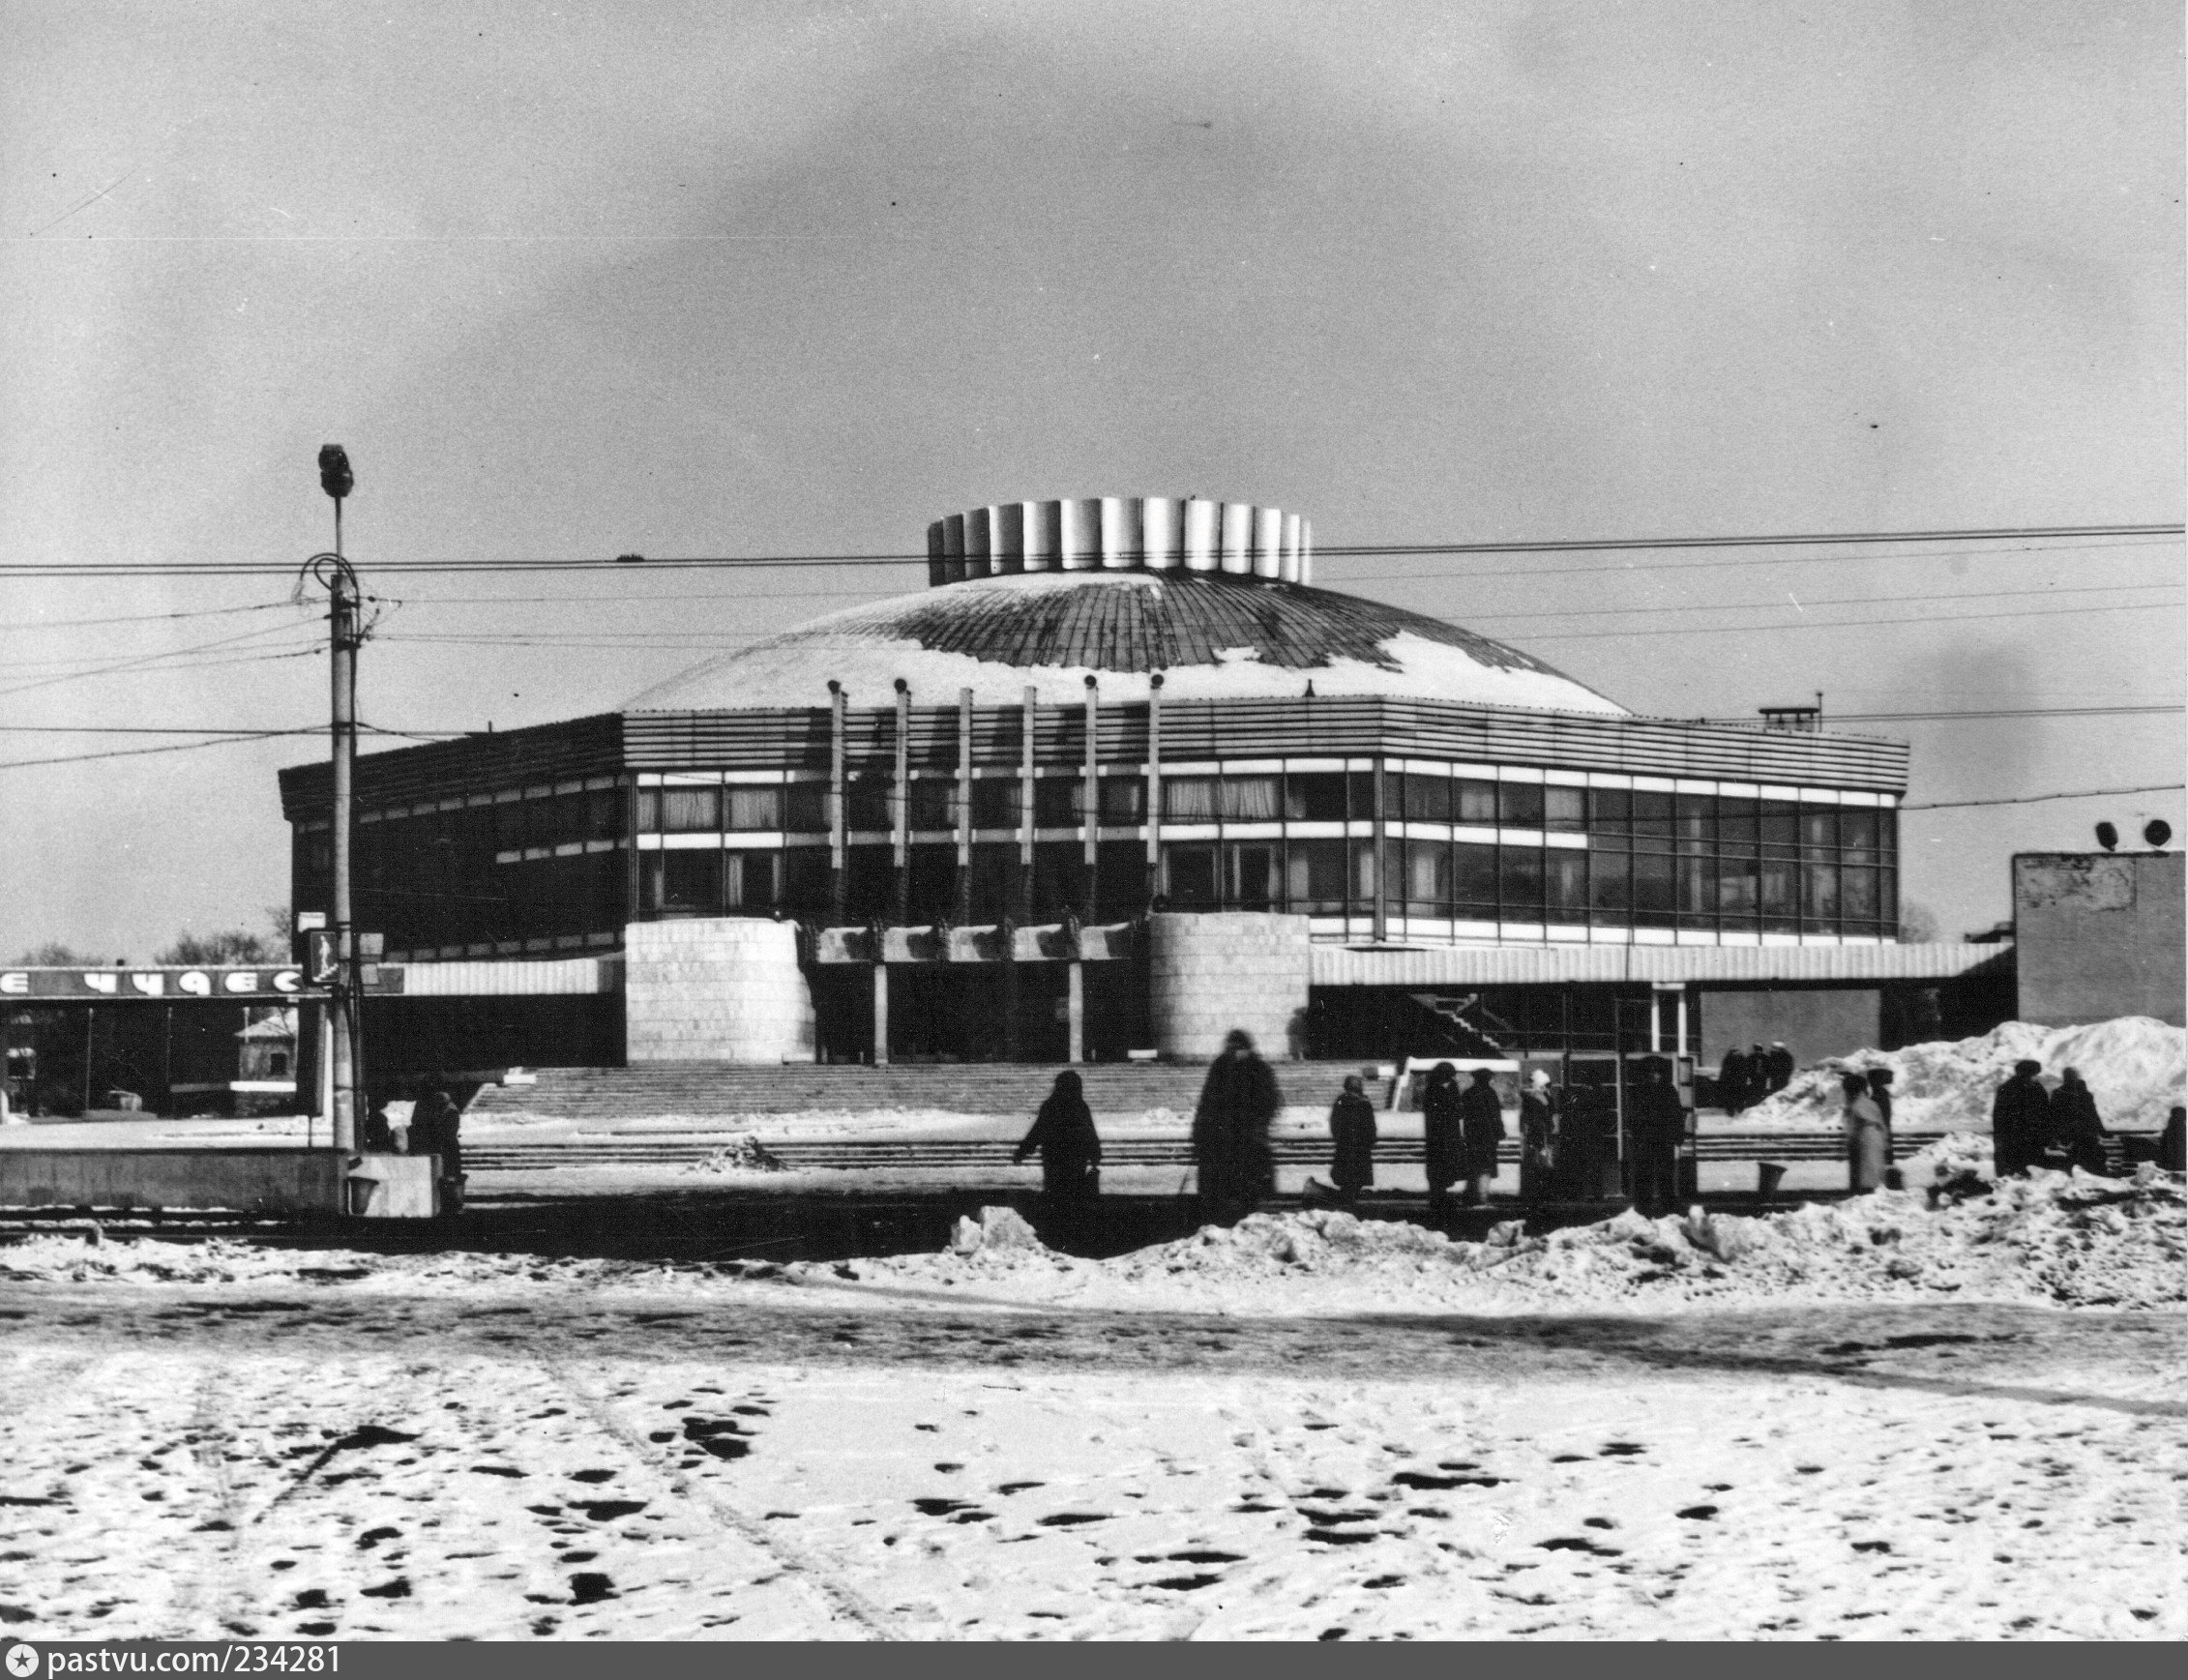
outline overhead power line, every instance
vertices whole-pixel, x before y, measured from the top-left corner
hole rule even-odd
[[[2102,524],[1886,532],[1791,533],[1771,535],[1576,539],[1541,541],[1341,545],[1316,547],[1316,559],[1367,556],[1499,554],[1576,552],[1639,552],[1746,547],[1854,546],[1908,543],[2037,541],[2082,537],[2164,537],[2183,534],[2182,524]],[[930,555],[923,552],[677,556],[632,561],[603,557],[529,558],[511,557],[390,559],[368,563],[374,575],[421,573],[563,572],[620,570],[638,572],[695,569],[843,567],[926,563]],[[0,561],[0,577],[90,577],[131,575],[214,576],[293,573],[293,560],[178,562],[156,560],[64,564],[41,561]]]
[[[2000,806],[2088,798],[2121,796],[2144,793],[2176,791],[2188,784],[2173,783],[2047,793],[2014,797],[1903,805],[1897,809],[1904,812],[1911,811]]]

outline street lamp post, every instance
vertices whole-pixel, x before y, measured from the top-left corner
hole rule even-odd
[[[341,553],[341,504],[354,486],[354,477],[343,447],[329,444],[318,453],[322,486],[335,503],[334,552],[315,557],[311,569],[329,588],[331,604],[332,901],[331,918],[336,958],[329,1036],[332,1070],[332,1145],[339,1154],[356,1152],[362,1080],[357,950],[352,904],[353,780],[356,743],[356,663],[359,644],[360,593],[355,574]]]

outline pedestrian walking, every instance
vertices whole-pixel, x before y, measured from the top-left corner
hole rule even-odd
[[[1675,1207],[1678,1195],[1677,1154],[1685,1134],[1685,1109],[1671,1079],[1669,1063],[1651,1056],[1641,1063],[1641,1079],[1629,1097],[1629,1131],[1633,1151],[1633,1199],[1641,1211],[1655,1216]]]
[[[1038,1152],[1042,1162],[1044,1200],[1056,1212],[1080,1212],[1099,1196],[1099,1169],[1103,1148],[1091,1113],[1083,1098],[1080,1075],[1067,1070],[1057,1075],[1051,1091],[1042,1103],[1031,1128],[1015,1149],[1014,1164],[1022,1164],[1028,1156]]]
[[[1462,1106],[1456,1069],[1450,1062],[1440,1062],[1429,1073],[1422,1099],[1424,1150],[1431,1218],[1441,1219],[1449,1213],[1449,1188],[1465,1174]]]
[[[2066,1164],[2093,1174],[2108,1175],[2111,1170],[2105,1141],[2108,1135],[2091,1093],[2075,1068],[2062,1070],[2060,1086],[2050,1096],[2050,1145],[2063,1151]]]
[[[1498,1175],[1498,1151],[1507,1135],[1500,1103],[1490,1069],[1476,1068],[1461,1099],[1462,1130],[1467,1206],[1481,1206],[1487,1202],[1489,1183]]]
[[[2016,1063],[2012,1076],[1995,1095],[1992,1115],[1995,1175],[2001,1177],[2022,1173],[2042,1163],[2044,1145],[2050,1130],[2050,1099],[2039,1079],[2041,1064],[2025,1058]]]
[[[1849,1170],[1849,1189],[1857,1194],[1882,1188],[1887,1161],[1886,1125],[1881,1108],[1872,1095],[1869,1080],[1859,1073],[1848,1073],[1841,1078],[1844,1101],[1843,1123],[1846,1131]]]
[[[1344,1078],[1342,1092],[1332,1105],[1328,1123],[1333,1145],[1331,1179],[1341,1198],[1349,1202],[1374,1182],[1373,1159],[1377,1134],[1374,1109],[1366,1095],[1363,1076],[1350,1074]]]
[[[1257,1052],[1251,1036],[1234,1028],[1208,1071],[1193,1124],[1194,1153],[1199,1175],[1199,1194],[1204,1223],[1233,1224],[1273,1190],[1274,1167],[1267,1131],[1282,1105],[1274,1075]]]
[[[438,1175],[443,1212],[452,1213],[461,1210],[464,1183],[460,1138],[460,1113],[445,1090],[429,1089],[416,1102],[407,1136],[409,1154],[438,1156]]]
[[[1751,1063],[1749,1057],[1735,1046],[1728,1049],[1722,1058],[1717,1080],[1719,1103],[1729,1116],[1737,1116],[1751,1102]]]
[[[1521,1102],[1520,1118],[1521,1144],[1520,1194],[1523,1201],[1543,1200],[1552,1194],[1557,1181],[1559,1147],[1559,1100],[1548,1070],[1537,1068],[1531,1072]]]

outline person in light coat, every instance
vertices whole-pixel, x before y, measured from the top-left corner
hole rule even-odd
[[[1521,1102],[1520,1124],[1522,1150],[1519,1190],[1523,1200],[1538,1200],[1550,1195],[1555,1182],[1558,1161],[1558,1097],[1548,1071],[1539,1067],[1531,1072]]]
[[[1847,1135],[1849,1168],[1849,1188],[1857,1194],[1882,1188],[1888,1163],[1887,1135],[1883,1112],[1871,1093],[1869,1082],[1861,1074],[1848,1073],[1843,1076],[1842,1087],[1845,1103],[1843,1121]]]

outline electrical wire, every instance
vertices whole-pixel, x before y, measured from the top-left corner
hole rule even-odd
[[[131,623],[143,623],[220,616],[293,607],[299,604],[286,600],[228,607],[63,620],[36,620],[0,624],[0,629],[15,633],[101,626]]]
[[[2057,792],[2004,798],[1901,805],[1901,812],[2013,805],[2098,797],[2120,796],[2143,793],[2177,791],[2188,785],[2183,783],[2168,783],[2127,787]]]
[[[81,670],[44,678],[0,690],[0,696],[18,693],[70,681],[112,674],[144,666],[186,658],[191,655],[215,651],[269,635],[289,633],[298,627],[290,625],[278,625],[247,632],[184,648],[140,656]]]
[[[1370,544],[1324,546],[1315,550],[1317,559],[1374,556],[1504,554],[1577,552],[1646,552],[1742,547],[1859,546],[1900,543],[1965,542],[2030,542],[2071,538],[2178,537],[2188,530],[2184,525],[2119,523],[1888,532],[1791,533],[1771,535],[1591,539],[1484,543]],[[649,557],[638,560],[577,557],[386,560],[371,565],[374,574],[416,573],[575,572],[638,567],[648,571],[703,569],[849,567],[926,563],[926,552],[886,552],[875,554],[784,554]],[[88,577],[136,575],[205,576],[291,573],[294,565],[286,561],[231,560],[203,562],[114,561],[69,565],[39,561],[0,561],[0,577]]]

